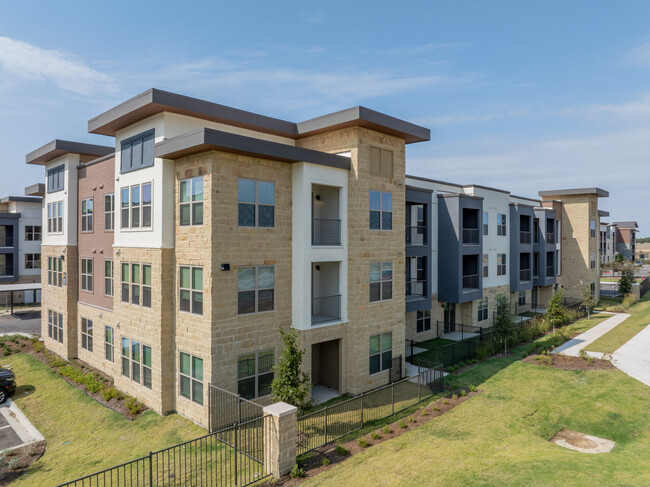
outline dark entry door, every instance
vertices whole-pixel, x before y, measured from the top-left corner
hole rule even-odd
[[[455,303],[446,303],[444,306],[444,334],[456,331],[455,330]]]

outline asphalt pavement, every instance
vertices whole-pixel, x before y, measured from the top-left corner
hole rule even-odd
[[[28,310],[30,311],[18,311],[13,315],[7,314],[0,314],[0,334],[5,333],[26,333],[41,336],[41,311]]]

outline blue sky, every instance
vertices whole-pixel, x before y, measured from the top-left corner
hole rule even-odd
[[[538,190],[595,185],[611,191],[600,207],[611,211],[611,220],[638,220],[642,234],[650,235],[650,1],[556,1],[534,2],[511,1],[311,2],[242,1],[238,2],[40,2],[2,2],[0,21],[0,165],[4,177],[0,179],[0,195],[21,194],[25,186],[43,178],[42,168],[24,165],[25,154],[54,138],[111,144],[110,138],[87,134],[88,119],[152,86],[292,121],[300,121],[351,106],[362,105],[432,128],[432,141],[407,147],[407,172],[437,179],[494,186],[525,196],[535,196]]]

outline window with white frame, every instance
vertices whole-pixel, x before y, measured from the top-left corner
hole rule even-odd
[[[26,253],[25,256],[25,268],[28,269],[40,269],[41,267],[41,255],[40,253],[34,254]]]
[[[203,405],[203,360],[187,353],[180,352],[179,375],[180,395],[198,404]]]
[[[115,226],[115,194],[109,194],[104,196],[104,205],[105,231],[110,231],[114,230]]]
[[[271,384],[274,375],[272,369],[274,365],[274,350],[267,350],[265,351],[252,353],[240,356],[237,363],[238,377],[238,394],[245,399],[249,400],[269,395],[271,392]]]
[[[369,299],[371,302],[392,299],[393,262],[373,262],[369,264],[369,282],[370,294]]]
[[[181,226],[198,225],[203,225],[203,177],[199,176],[189,179],[181,180],[179,184],[179,199],[180,203],[179,214],[179,223]]]
[[[81,258],[81,289],[88,292],[93,292],[93,259],[89,258]]]
[[[431,330],[431,310],[427,309],[425,310],[418,310],[416,317],[416,332],[419,333]]]
[[[392,362],[392,332],[384,333],[383,334],[370,336],[369,357],[369,374],[371,375],[391,368]]]
[[[489,232],[489,215],[487,212],[483,212],[483,235],[487,236]]]
[[[179,307],[180,311],[201,315],[203,314],[203,268],[192,266],[180,266],[179,271]]]
[[[104,268],[104,274],[105,296],[114,296],[114,269],[112,260],[106,260]]]
[[[500,236],[506,236],[507,234],[507,221],[506,214],[498,214],[497,217],[497,235]]]
[[[48,337],[63,344],[63,314],[50,310],[48,310]]]
[[[488,254],[483,254],[482,265],[483,273],[483,277],[485,278],[489,277],[489,258]]]
[[[121,188],[121,229],[151,228],[152,224],[152,183],[144,183],[127,187]]]
[[[42,241],[42,225],[25,225],[25,241]]]
[[[507,263],[506,254],[497,254],[497,276],[502,276],[506,275],[507,269]]]
[[[48,259],[48,284],[53,286],[62,287],[63,281],[62,277],[63,273],[62,271],[63,259],[60,257],[53,257],[49,256]]]
[[[63,201],[59,201],[55,202],[48,203],[47,207],[48,213],[48,233],[63,233]]]
[[[274,227],[275,184],[272,182],[247,179],[240,178],[238,181],[238,226],[261,227]]]
[[[93,198],[89,198],[81,201],[81,232],[93,232]]]
[[[92,320],[85,318],[81,318],[81,344],[82,348],[90,352],[94,351],[93,350],[93,325]]]
[[[110,362],[114,362],[114,332],[113,328],[109,326],[105,326],[105,335],[104,339],[105,349],[105,359]]]
[[[488,319],[488,311],[489,307],[488,302],[488,298],[483,298],[478,301],[478,320],[479,322],[484,321]]]
[[[274,310],[274,304],[275,272],[274,266],[247,266],[238,268],[238,314],[244,314]]]
[[[392,193],[376,191],[371,190],[369,193],[369,228],[377,230],[392,230]]]

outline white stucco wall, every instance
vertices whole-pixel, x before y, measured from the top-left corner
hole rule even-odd
[[[78,174],[77,167],[80,162],[80,156],[77,154],[66,154],[47,163],[44,170],[44,178],[46,185],[46,191],[42,208],[43,236],[42,245],[48,245],[73,246],[77,245],[77,184]],[[48,233],[47,228],[47,203],[63,201],[63,231],[59,233]],[[64,166],[64,190],[52,193],[47,193],[47,171],[63,164]]]

